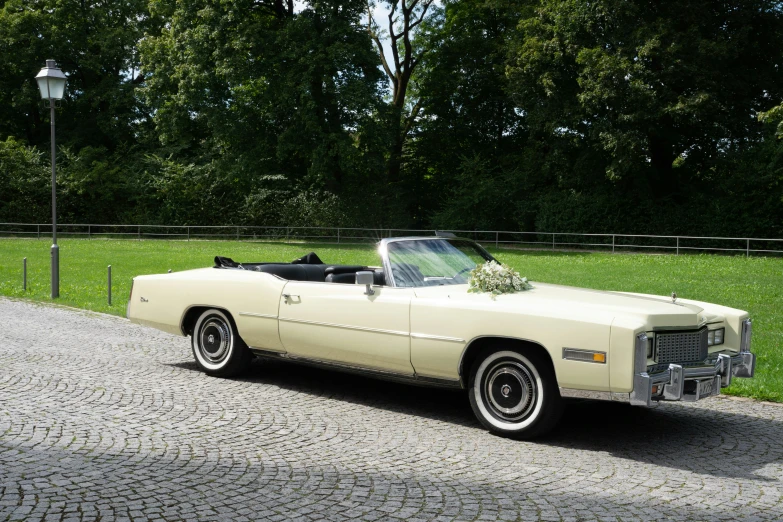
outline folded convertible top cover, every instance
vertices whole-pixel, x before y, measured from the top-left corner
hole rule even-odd
[[[306,255],[300,258],[296,259],[291,262],[293,264],[323,264],[322,260],[313,252],[311,252]]]
[[[215,264],[215,267],[220,268],[220,267],[227,268],[237,268],[241,265],[231,259],[226,257],[216,256],[214,260]]]

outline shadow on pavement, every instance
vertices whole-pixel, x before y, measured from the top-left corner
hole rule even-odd
[[[540,445],[586,451],[605,452],[615,457],[720,477],[750,478],[765,481],[779,481],[755,473],[764,466],[783,460],[783,422],[737,412],[753,404],[712,399],[695,406],[679,403],[664,404],[654,409],[634,407],[624,404],[584,400],[567,400],[562,420],[551,434],[535,442]],[[473,414],[464,391],[421,387],[385,381],[279,361],[256,361],[247,375],[234,380],[271,385],[294,391],[436,420],[483,430]],[[200,371],[194,361],[171,365],[187,370]]]

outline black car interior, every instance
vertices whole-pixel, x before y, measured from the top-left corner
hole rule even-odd
[[[289,263],[242,263],[236,262],[229,258],[219,256],[215,256],[215,268],[226,269],[241,269],[269,273],[286,280],[320,282],[344,284],[355,284],[357,271],[372,271],[375,285],[384,286],[386,282],[383,270],[359,265],[331,265],[323,263],[316,253],[312,252]]]

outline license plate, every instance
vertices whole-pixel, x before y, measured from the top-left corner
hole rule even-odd
[[[707,381],[700,381],[699,386],[699,398],[706,397],[710,396],[713,392],[714,380],[709,380]]]

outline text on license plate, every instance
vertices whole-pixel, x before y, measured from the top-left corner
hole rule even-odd
[[[707,380],[705,381],[700,381],[699,386],[699,397],[706,397],[711,395],[713,391],[714,381],[712,380]]]

